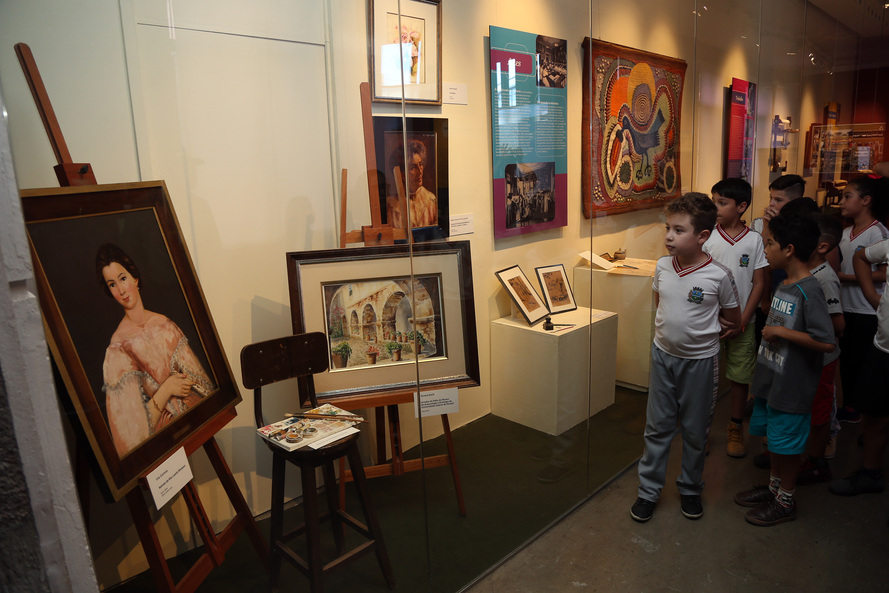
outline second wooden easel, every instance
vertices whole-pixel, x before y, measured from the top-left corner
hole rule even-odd
[[[447,448],[447,454],[405,460],[398,405],[414,402],[414,391],[363,395],[336,401],[339,407],[349,410],[374,408],[375,414],[377,464],[364,468],[368,478],[391,475],[400,476],[407,472],[449,465],[452,472],[460,514],[466,516],[466,510],[450,427],[447,415],[440,415]],[[383,224],[379,191],[379,177],[376,160],[375,143],[371,104],[371,91],[369,83],[360,84],[360,91],[371,218],[372,224],[353,231],[346,231],[347,197],[346,193],[347,171],[342,171],[340,234],[340,246],[344,247],[350,243],[363,243],[367,246],[392,245],[397,240],[411,241],[412,237],[406,228],[394,228],[388,224]],[[345,469],[345,464],[341,462],[340,498],[341,504],[345,499],[344,493],[345,483],[352,479],[351,472]],[[395,178],[399,199],[405,202],[405,192],[400,172],[395,170]],[[379,463],[387,458],[386,451],[387,437],[386,416],[389,420],[388,441],[392,461]]]

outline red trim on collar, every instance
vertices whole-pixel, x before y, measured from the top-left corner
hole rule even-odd
[[[866,227],[859,232],[860,233],[855,234],[854,229],[854,224],[850,229],[850,242],[858,237],[874,225],[878,224],[879,220],[875,220]]]
[[[747,234],[751,230],[745,225],[741,232],[739,232],[737,236],[733,237],[729,236],[728,234],[721,225],[717,223],[716,228],[719,234],[731,245],[735,244]]]
[[[684,269],[679,266],[677,257],[674,256],[672,259],[673,269],[681,278],[696,271],[708,265],[713,261],[712,257],[708,255],[707,260],[699,264]]]

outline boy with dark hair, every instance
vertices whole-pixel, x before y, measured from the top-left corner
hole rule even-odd
[[[754,315],[766,283],[765,269],[768,265],[764,255],[762,238],[759,234],[750,230],[741,219],[749,207],[752,196],[752,188],[748,182],[739,178],[727,178],[714,185],[711,191],[713,200],[717,208],[717,225],[704,246],[704,251],[732,272],[738,293],[741,316],[740,333],[734,338],[722,341],[722,348],[725,353],[726,377],[730,383],[731,417],[727,427],[726,452],[729,456],[740,458],[746,455],[743,432],[743,416],[756,359]]]
[[[769,190],[770,200],[764,211],[762,217],[754,220],[750,226],[762,235],[764,226],[772,218],[778,215],[786,204],[803,196],[805,192],[805,180],[798,175],[792,174],[787,174],[779,177],[769,184]]]
[[[730,337],[740,330],[740,314],[734,282],[730,272],[701,249],[716,223],[717,208],[706,195],[694,191],[671,202],[665,207],[666,221],[665,247],[670,255],[658,261],[653,282],[657,305],[645,433],[645,450],[638,467],[640,483],[637,499],[631,509],[632,519],[641,522],[650,520],[664,484],[670,445],[678,424],[682,431],[682,469],[677,484],[681,498],[681,513],[691,520],[703,516],[701,497],[705,447],[717,395],[719,344],[720,337]],[[719,319],[720,308],[732,328],[722,332]]]
[[[817,245],[820,232],[817,224],[809,215],[778,215],[769,222],[769,232],[766,238],[765,253],[771,267],[785,271],[788,277],[779,284],[773,296],[767,324],[764,329],[751,390],[755,398],[749,430],[751,434],[768,437],[771,465],[770,484],[736,494],[734,499],[737,504],[754,508],[746,514],[745,519],[753,525],[770,526],[796,519],[794,494],[801,455],[805,449],[810,425],[812,404],[823,369],[824,355],[835,350],[834,332],[821,284],[809,273],[808,262]]]

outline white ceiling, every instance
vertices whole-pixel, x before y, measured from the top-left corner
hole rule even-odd
[[[883,36],[889,37],[889,24],[887,20],[889,16],[889,9],[884,7],[889,0],[809,0],[811,4],[816,6],[862,37],[867,38]]]

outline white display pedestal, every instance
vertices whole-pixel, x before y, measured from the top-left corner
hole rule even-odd
[[[615,368],[618,319],[614,313],[581,307],[576,310],[552,316],[553,324],[574,324],[574,327],[557,327],[552,331],[544,330],[542,321],[530,328],[525,321],[504,318],[491,321],[492,411],[495,415],[552,435],[558,435],[614,403]]]
[[[620,385],[640,390],[648,390],[650,369],[650,350],[654,334],[654,324],[656,311],[655,294],[651,287],[656,260],[628,259],[615,264],[635,265],[636,269],[615,267],[608,271],[584,266],[574,267],[574,294],[577,302],[616,312],[620,319],[617,336],[617,356],[616,379]]]

